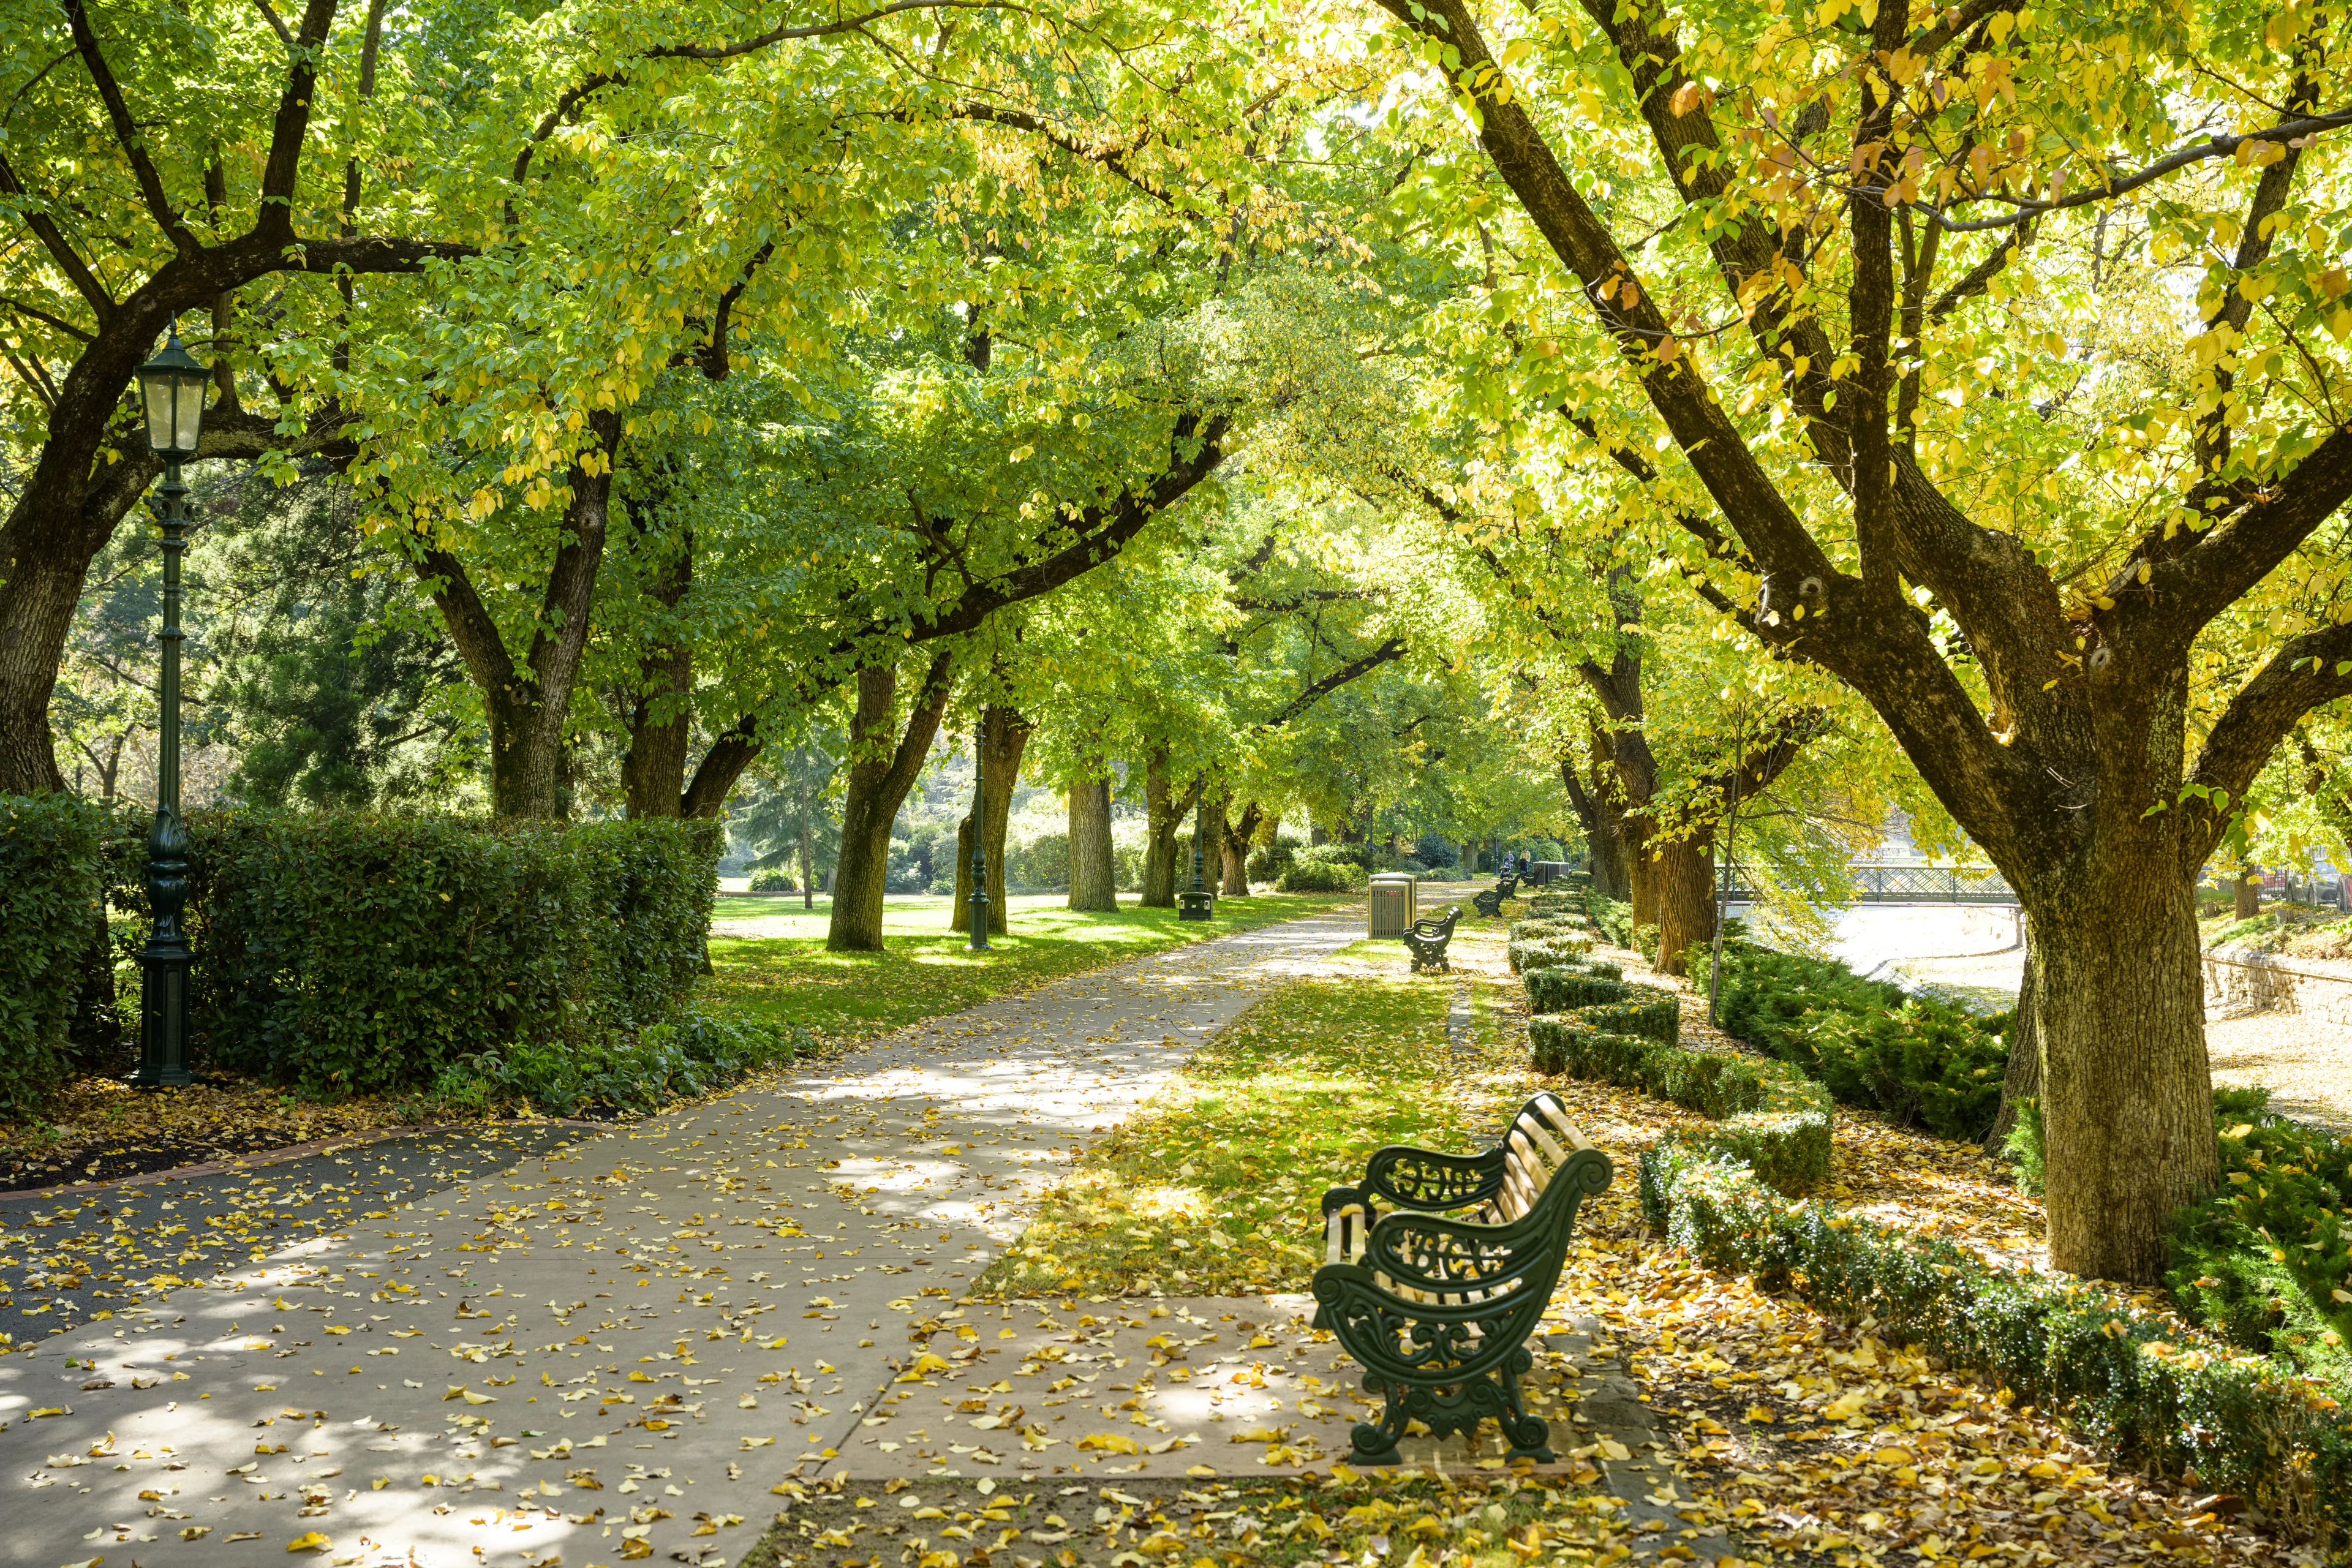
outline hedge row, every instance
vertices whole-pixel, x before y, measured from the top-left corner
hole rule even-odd
[[[38,1108],[64,1078],[69,1058],[69,1029],[82,982],[82,964],[100,934],[104,888],[100,852],[111,819],[97,805],[69,794],[0,797],[0,1116],[14,1118]]]
[[[1596,1026],[1590,1019],[1583,1017],[1542,1016],[1530,1021],[1530,1042],[1538,1069],[1634,1088],[1717,1119],[1717,1125],[1676,1135],[1676,1142],[1700,1153],[1738,1161],[1782,1193],[1800,1194],[1826,1177],[1830,1167],[1832,1108],[1822,1089],[1780,1065],[1718,1053],[1696,1051]]]
[[[709,823],[483,823],[435,816],[232,810],[193,813],[188,926],[197,955],[189,992],[193,1050],[197,1061],[321,1094],[432,1092],[529,1098],[551,1109],[645,1103],[659,1086],[736,1071],[752,1056],[789,1057],[795,1043],[681,1010],[703,963],[719,841]],[[102,891],[118,910],[143,915],[144,818],[54,796],[0,800],[0,1107],[37,1104],[62,1076],[79,960],[93,936]]]
[[[1675,1245],[1716,1266],[1751,1274],[1841,1316],[1874,1321],[1885,1334],[1982,1371],[2043,1408],[2063,1407],[2090,1439],[2129,1460],[2175,1473],[2194,1468],[2200,1487],[2251,1499],[2292,1535],[2352,1531],[2352,1419],[2316,1384],[2263,1358],[2180,1342],[2176,1321],[2133,1307],[2107,1288],[1996,1268],[1968,1248],[1839,1214],[1830,1204],[1785,1201],[1740,1157],[1664,1142],[1641,1157],[1641,1196],[1651,1223]]]

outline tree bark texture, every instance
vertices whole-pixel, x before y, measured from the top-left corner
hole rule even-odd
[[[1110,784],[1107,777],[1076,782],[1068,788],[1067,821],[1070,864],[1069,908],[1075,910],[1110,911],[1117,910],[1116,869],[1111,826]]]
[[[2010,1050],[2000,1110],[1981,1145],[1987,1153],[2000,1156],[2018,1121],[2020,1101],[2040,1097],[2042,1059],[2035,1023],[2039,965],[2034,954],[2030,921],[2024,933],[2025,952],[2017,1003],[2009,1037]]]
[[[2249,866],[2234,884],[2234,919],[2241,921],[2252,919],[2259,913],[2260,875],[2259,869]]]
[[[630,743],[620,761],[625,811],[628,817],[676,817],[683,814],[685,773],[690,736],[689,700],[693,684],[691,647],[681,637],[649,647],[641,660],[636,689],[625,695],[625,710]],[[680,541],[676,554],[652,583],[649,595],[666,612],[674,613],[692,585],[694,541],[689,531]],[[639,549],[656,547],[659,542],[639,529],[635,539]]]
[[[1656,910],[1654,922],[1658,928],[1658,950],[1655,965],[1660,973],[1684,974],[1685,952],[1692,943],[1712,942],[1717,906],[1712,828],[1690,831],[1672,839],[1652,840],[1649,883]]]
[[[984,711],[986,739],[978,765],[985,791],[989,931],[992,936],[1007,933],[1004,852],[1012,795],[1033,724],[1010,707],[990,704]],[[950,930],[970,931],[971,822],[969,811],[959,827],[955,900]]]
[[[1265,810],[1260,802],[1252,799],[1244,805],[1240,815],[1226,821],[1222,837],[1222,896],[1244,897],[1250,893],[1247,868],[1250,848],[1265,819]]]
[[[830,952],[877,952],[883,949],[882,923],[892,826],[929,749],[952,688],[952,656],[942,652],[930,658],[902,735],[898,720],[898,672],[895,666],[867,666],[856,671],[857,701],[852,721],[841,847],[833,879],[833,896],[826,946]]]
[[[1586,837],[1591,889],[1601,897],[1616,901],[1629,901],[1631,893],[1620,812],[1616,805],[1608,765],[1600,753],[1601,742],[1596,735],[1593,771],[1590,784],[1580,776],[1571,758],[1564,754],[1559,761],[1560,776]],[[1479,852],[1473,847],[1468,858],[1475,862]]]
[[[1169,751],[1163,746],[1150,752],[1146,763],[1147,849],[1140,903],[1143,907],[1175,908],[1178,878],[1176,834],[1198,800],[1202,784],[1197,778],[1179,792],[1172,792],[1168,776]]]

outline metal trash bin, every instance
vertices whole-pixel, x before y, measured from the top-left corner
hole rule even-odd
[[[1417,879],[1407,873],[1386,872],[1371,876],[1368,890],[1368,936],[1400,938],[1416,920]]]

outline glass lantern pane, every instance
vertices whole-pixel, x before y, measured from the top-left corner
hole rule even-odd
[[[144,397],[148,439],[152,449],[162,451],[169,448],[173,424],[173,393],[169,378],[157,376],[142,378],[142,387]]]
[[[178,377],[176,417],[174,421],[174,449],[185,454],[193,454],[196,447],[204,403],[205,378],[199,376]]]

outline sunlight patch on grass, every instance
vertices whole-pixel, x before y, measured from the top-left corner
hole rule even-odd
[[[1216,1294],[1248,1289],[1301,1289],[1322,1258],[1319,1199],[1328,1188],[1357,1180],[1370,1153],[1391,1142],[1469,1152],[1492,1137],[1500,1100],[1486,1074],[1448,1057],[1444,1030],[1452,988],[1412,979],[1298,980],[1260,1002],[1190,1058],[1180,1074],[1044,1199],[1037,1219],[974,1287],[979,1299],[1009,1299],[1047,1289],[1108,1295],[1153,1292]]]

